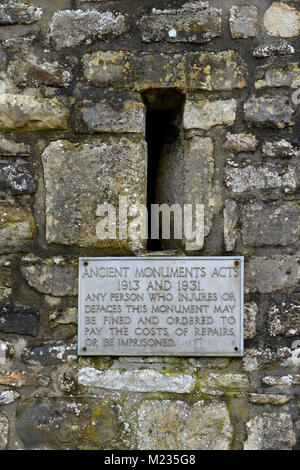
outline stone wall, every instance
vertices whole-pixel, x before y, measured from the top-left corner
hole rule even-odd
[[[300,1],[273,2],[269,0],[213,0],[209,2],[110,0],[2,0],[0,6],[0,283],[0,449],[299,449],[300,335],[300,196],[300,106],[294,96],[300,86]],[[116,357],[78,358],[76,349],[77,297],[77,264],[79,256],[139,255],[147,251],[143,240],[100,241],[96,235],[96,206],[104,202],[115,203],[120,195],[127,195],[135,218],[134,205],[147,199],[147,146],[145,138],[147,95],[152,88],[161,93],[176,89],[185,100],[177,145],[167,148],[161,176],[163,197],[175,198],[180,192],[181,202],[205,204],[205,243],[197,255],[245,255],[245,355],[242,359],[216,358],[142,358]]]

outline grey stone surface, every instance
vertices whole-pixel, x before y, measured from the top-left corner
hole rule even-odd
[[[7,446],[8,442],[9,424],[9,422],[5,415],[4,416],[1,412],[0,414],[0,450],[5,450]]]
[[[31,165],[25,164],[4,164],[0,163],[0,192],[9,190],[8,191],[13,194],[30,194],[36,192],[36,184],[35,179],[33,173],[33,169]]]
[[[230,16],[229,21],[232,39],[248,38],[252,38],[256,36],[258,29],[258,11],[256,7],[252,6],[239,7],[237,6],[232,6],[230,10]]]
[[[35,56],[31,56],[25,60],[18,60],[10,61],[7,72],[9,77],[20,87],[38,87],[42,85],[58,87],[68,87],[70,84],[72,79],[72,75],[68,68],[60,66],[58,62],[53,62],[51,63],[46,60],[42,60]]]
[[[34,346],[24,349],[22,356],[22,360],[28,364],[37,365],[56,365],[75,361],[77,358],[77,346],[74,344],[51,343],[49,344],[45,344],[38,346]]]
[[[295,53],[295,48],[291,45],[285,42],[282,43],[278,45],[272,44],[263,46],[259,46],[254,49],[253,52],[253,56],[259,58],[271,57],[278,56],[283,56],[290,55]]]
[[[261,125],[281,128],[292,125],[292,119],[294,111],[289,99],[284,96],[280,96],[270,97],[272,96],[258,97],[253,96],[244,104],[245,118],[247,122],[257,125]]]
[[[230,252],[234,250],[237,240],[239,231],[237,227],[239,215],[238,217],[238,207],[237,203],[233,200],[227,200],[225,202],[223,214],[224,218],[224,240],[225,248],[226,252]]]
[[[28,95],[6,94],[0,94],[0,130],[5,132],[12,131],[25,132],[36,131],[63,130],[68,128],[69,111],[65,106],[60,103],[58,99],[40,98]]]
[[[174,373],[170,374],[163,374],[153,370],[135,370],[123,372],[119,370],[111,370],[103,371],[88,367],[79,368],[78,383],[86,387],[92,387],[116,390],[124,390],[138,392],[153,392],[157,391],[179,393],[188,393],[193,390],[196,382],[195,378],[188,374],[178,374]]]
[[[58,243],[86,247],[110,248],[123,249],[130,251],[143,248],[143,241],[137,232],[137,240],[99,239],[97,233],[97,225],[100,220],[96,215],[98,206],[106,203],[113,204],[116,209],[119,205],[119,195],[127,196],[129,206],[134,210],[137,203],[144,204],[146,200],[145,186],[146,166],[146,142],[132,139],[128,137],[100,137],[96,140],[76,144],[66,141],[59,141],[51,143],[44,152],[42,156],[46,190],[46,227],[48,243]]]
[[[31,152],[30,146],[27,145],[22,143],[16,143],[2,136],[0,138],[0,155],[3,156],[8,156],[25,157],[30,156]]]
[[[256,404],[263,405],[267,404],[272,405],[283,405],[291,400],[291,396],[284,395],[266,394],[262,394],[250,393],[248,397],[250,402]]]
[[[292,290],[298,286],[300,279],[300,257],[297,255],[274,255],[271,257],[265,257],[261,256],[253,257],[246,263],[245,272],[245,285],[246,293],[251,292],[271,293],[280,290],[285,291],[289,289]]]
[[[276,350],[272,350],[268,347],[261,349],[247,349],[243,358],[243,367],[245,371],[250,372],[263,369],[274,369],[277,367],[288,367],[298,370],[300,363],[300,349],[280,348]]]
[[[225,405],[217,402],[207,403],[203,401],[199,401],[191,405],[181,401],[159,400],[145,401],[138,410],[138,429],[137,433],[138,449],[147,450],[224,450],[230,449],[233,432],[228,411]]]
[[[37,22],[41,18],[43,11],[41,8],[36,8],[20,1],[14,0],[7,0],[4,4],[0,5],[0,26],[6,25],[23,24],[31,24]]]
[[[47,259],[43,259],[33,255],[28,255],[23,257],[20,263],[20,270],[29,285],[41,293],[60,297],[61,296],[74,296],[78,294],[77,277],[77,262],[60,257],[56,257]]]
[[[252,339],[256,336],[257,332],[256,325],[256,319],[258,312],[258,307],[256,303],[254,302],[248,302],[244,304],[244,339]]]
[[[264,142],[266,143],[263,146],[263,155],[266,157],[277,158],[281,158],[300,157],[300,148],[297,148],[294,146],[289,142],[283,139],[281,139],[282,140]]]
[[[126,30],[126,21],[124,16],[120,13],[115,13],[108,11],[101,13],[95,10],[90,11],[74,10],[63,10],[55,12],[50,25],[50,36],[54,44],[57,49],[69,48],[83,44],[88,45],[97,40],[102,40],[108,37],[117,37],[123,34]]]
[[[0,258],[0,301],[1,301],[9,297],[12,293],[12,279],[11,264],[10,260],[6,258],[2,258],[1,260]]]
[[[248,438],[244,446],[244,450],[291,450],[296,443],[296,439],[291,418],[291,416],[286,413],[276,414],[263,413],[262,415],[256,417],[247,423]]]
[[[233,151],[234,153],[247,152],[254,152],[257,148],[259,142],[254,135],[245,133],[238,134],[234,134],[228,133],[226,136],[226,143],[225,145],[226,149]]]
[[[20,398],[20,394],[18,392],[11,390],[3,390],[5,391],[0,391],[0,406],[10,404],[16,401]]]
[[[234,193],[240,193],[257,190],[276,189],[282,190],[286,193],[293,192],[297,189],[297,175],[294,166],[276,166],[272,164],[253,165],[247,162],[242,162],[238,163],[229,160],[225,170],[225,182],[227,187]]]
[[[299,12],[293,7],[283,2],[274,2],[266,12],[264,16],[264,25],[268,34],[271,36],[287,38],[292,37],[297,37],[300,31],[300,16]]]
[[[268,328],[270,336],[282,336],[291,337],[300,335],[300,305],[295,303],[283,303],[273,305],[268,311]]]
[[[182,8],[177,10],[165,10],[153,9],[151,14],[143,16],[140,21],[140,28],[143,42],[155,42],[159,41],[178,42],[184,42],[205,43],[221,35],[221,9],[217,8],[211,8],[207,2],[193,2],[184,4]]]
[[[290,387],[300,385],[300,375],[296,374],[295,375],[291,375],[279,376],[280,377],[274,376],[267,376],[262,379],[262,382],[266,385],[271,386]]]
[[[279,67],[273,64],[268,64],[264,66],[256,68],[256,75],[255,88],[259,89],[267,87],[290,87],[296,89],[300,87],[300,69],[297,62],[290,62],[287,66]]]
[[[37,310],[30,308],[16,306],[11,304],[5,305],[0,305],[0,331],[6,333],[15,333],[23,335],[37,336],[39,323],[39,313]]]
[[[258,202],[245,205],[243,209],[242,220],[242,237],[245,245],[256,246],[280,245],[299,244],[300,234],[300,205],[296,202],[291,201],[289,202],[274,202],[266,203]]]
[[[192,129],[197,129],[208,130],[214,126],[223,125],[231,125],[235,122],[236,116],[236,100],[234,99],[224,101],[220,100],[214,101],[205,100],[195,101],[187,100],[184,113],[184,126],[185,130]]]
[[[15,247],[30,241],[33,240],[37,233],[37,229],[34,217],[29,207],[13,204],[0,204],[0,247]]]

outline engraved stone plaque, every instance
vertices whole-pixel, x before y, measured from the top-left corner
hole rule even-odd
[[[243,356],[243,257],[150,257],[110,258],[79,258],[79,355],[155,356]]]

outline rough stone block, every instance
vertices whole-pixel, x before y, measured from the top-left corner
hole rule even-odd
[[[225,405],[217,402],[207,403],[203,401],[199,401],[190,406],[186,403],[181,401],[160,400],[144,401],[138,412],[138,430],[137,435],[138,449],[145,450],[224,450],[230,449],[233,432],[228,411]]]
[[[1,136],[0,139],[0,156],[4,156],[7,157],[11,156],[16,157],[26,157],[31,155],[31,151],[30,146],[22,143],[16,143],[5,138]]]
[[[104,88],[111,87],[117,89],[141,91],[153,88],[177,88],[188,91],[199,90],[222,90],[241,89],[246,86],[246,68],[245,61],[238,52],[231,50],[216,52],[192,52],[183,54],[127,52],[99,51],[84,55],[83,59],[84,77],[90,84]]]
[[[256,335],[257,331],[256,330],[256,319],[258,312],[258,307],[256,303],[254,302],[244,303],[244,339],[253,339]]]
[[[15,247],[32,240],[37,234],[37,229],[35,220],[29,207],[16,205],[0,204],[0,247]]]
[[[246,293],[252,292],[269,293],[280,290],[284,291],[296,289],[300,281],[300,255],[275,255],[271,257],[253,257],[246,263],[245,274],[245,285]]]
[[[282,405],[289,402],[291,400],[291,396],[282,395],[268,394],[262,394],[250,393],[248,397],[249,401],[252,403],[260,405]]]
[[[57,100],[59,99],[38,98],[28,95],[4,94],[0,94],[0,131],[17,131],[22,132],[54,130],[64,130],[68,128],[69,110]]]
[[[0,392],[0,406],[7,405],[12,403],[16,401],[20,398],[20,394],[18,392],[11,390],[5,390]]]
[[[185,3],[182,8],[177,10],[163,10],[153,9],[151,14],[143,16],[140,21],[140,29],[143,42],[156,42],[160,41],[175,42],[184,42],[205,43],[212,40],[213,38],[221,36],[221,29],[222,23],[221,16],[222,10],[217,8],[213,8],[209,6],[208,2]]]
[[[294,192],[298,186],[296,172],[294,166],[283,166],[278,167],[271,164],[263,164],[259,166],[255,166],[247,162],[236,163],[232,161],[229,161],[225,169],[225,185],[234,193],[242,193],[257,190],[276,189],[283,190],[285,193]]]
[[[266,12],[264,16],[264,25],[267,31],[270,36],[281,37],[285,38],[294,37],[298,36],[300,29],[300,13],[294,8],[286,3],[282,2],[274,2],[271,6]]]
[[[229,21],[232,39],[248,38],[252,38],[256,36],[258,29],[258,12],[257,8],[253,6],[245,7],[241,7],[233,6],[230,10],[230,16]]]
[[[28,25],[37,22],[42,16],[43,10],[40,8],[36,8],[33,6],[28,5],[19,1],[13,0],[9,0],[0,6],[0,26],[20,24]]]
[[[245,117],[246,121],[252,124],[282,128],[293,125],[292,118],[294,111],[289,99],[283,96],[267,97],[258,97],[252,96],[244,105]]]
[[[38,332],[39,322],[39,313],[36,309],[21,307],[14,305],[11,304],[7,305],[0,305],[0,331],[6,333],[14,333],[24,335],[33,336],[37,336]]]
[[[280,336],[291,337],[300,335],[300,305],[295,303],[283,304],[273,305],[268,311],[268,331],[271,336]]]
[[[5,299],[11,295],[12,291],[12,280],[11,265],[10,261],[4,258],[0,259],[0,301]]]
[[[96,216],[98,205],[111,204],[117,209],[119,205],[119,196],[127,196],[129,205],[132,210],[139,204],[146,204],[146,189],[145,185],[147,152],[145,140],[133,139],[126,137],[100,137],[96,140],[76,144],[66,141],[57,141],[52,143],[47,147],[42,156],[46,189],[46,227],[48,243],[57,243],[87,247],[110,248],[124,249],[128,251],[143,249],[142,231],[136,230],[136,240],[127,238],[122,241],[109,235],[107,239],[98,239],[97,226],[100,219]],[[138,210],[132,221],[131,228],[140,215]]]
[[[26,363],[33,365],[59,365],[59,364],[72,362],[77,360],[77,344],[70,344],[52,343],[50,344],[44,344],[40,346],[34,346],[27,348],[25,348],[22,354],[22,360]]]
[[[272,44],[264,46],[260,46],[256,47],[253,51],[253,56],[257,58],[262,58],[278,56],[283,56],[290,55],[295,53],[295,50],[293,46],[284,42],[278,45],[274,45]]]
[[[238,235],[238,231],[237,227],[238,221],[238,206],[236,202],[232,200],[225,201],[223,214],[224,216],[224,240],[225,248],[226,252],[230,252],[234,250],[237,241]]]
[[[33,174],[31,165],[25,164],[0,164],[0,191],[7,191],[13,194],[30,194],[36,192],[36,183]]]
[[[271,64],[256,68],[256,75],[255,88],[260,89],[266,87],[290,87],[296,89],[300,87],[300,69],[297,63],[289,63],[287,66],[281,67]]]
[[[7,447],[8,442],[9,426],[9,422],[7,418],[1,412],[0,415],[0,450],[5,450]]]
[[[74,296],[78,294],[77,277],[77,263],[74,261],[70,261],[61,257],[56,257],[48,259],[43,259],[32,255],[28,255],[23,257],[20,263],[20,270],[29,285],[41,293],[56,296]]]
[[[267,203],[257,202],[248,204],[243,207],[242,220],[242,238],[246,246],[250,245],[256,247],[263,246],[299,244],[300,236],[300,205],[296,202],[291,201],[289,202],[271,202]]]
[[[232,134],[228,133],[226,137],[226,143],[225,145],[226,149],[230,150],[235,153],[246,152],[254,152],[257,148],[259,142],[254,135],[250,134],[243,133],[239,134]]]
[[[270,386],[289,387],[300,385],[300,375],[296,374],[294,375],[287,375],[278,377],[274,376],[267,376],[262,379],[262,382],[266,385]]]
[[[295,147],[289,142],[283,139],[280,139],[282,140],[271,142],[266,142],[263,146],[263,155],[266,157],[277,158],[281,158],[300,157],[300,149]]]
[[[293,428],[291,416],[285,413],[275,414],[264,413],[261,415],[257,416],[247,423],[248,438],[244,446],[244,450],[291,450],[296,443],[296,437]]]
[[[274,369],[278,367],[285,367],[292,368],[298,370],[300,363],[300,349],[279,348],[278,350],[272,350],[266,347],[262,349],[247,349],[243,358],[243,367],[246,372],[251,372],[263,369]]]
[[[194,101],[188,100],[186,103],[184,113],[184,126],[185,130],[192,129],[197,129],[208,130],[214,126],[223,125],[230,125],[234,124],[236,117],[236,102],[235,98],[230,100],[222,101],[223,100],[213,101],[206,100]]]
[[[7,72],[8,76],[19,86],[24,87],[38,87],[42,85],[58,87],[68,87],[72,79],[72,76],[69,70],[65,67],[61,67],[57,62],[51,63],[42,60],[37,57],[31,57],[26,60],[18,60],[10,61]]]
[[[63,10],[55,13],[50,24],[50,36],[57,50],[78,46],[82,44],[87,46],[96,40],[103,40],[107,38],[117,37],[123,34],[126,30],[126,21],[124,16],[120,13],[115,13],[108,11],[101,13],[95,10],[88,11],[76,10]]]

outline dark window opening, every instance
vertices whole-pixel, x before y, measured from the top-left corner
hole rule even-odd
[[[182,247],[182,240],[174,240],[172,226],[171,222],[171,240],[166,240],[162,239],[160,222],[160,233],[158,241],[151,239],[151,208],[152,204],[167,204],[171,206],[176,203],[182,204],[183,196],[183,174],[184,152],[183,118],[183,114],[185,99],[185,95],[174,89],[157,89],[153,90],[148,90],[143,93],[143,98],[147,108],[146,123],[146,139],[148,147],[147,203],[148,211],[148,242],[147,247],[148,251],[157,251],[169,249],[178,249]]]

